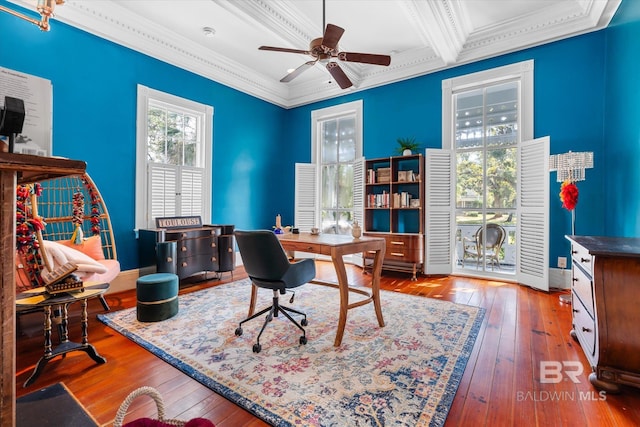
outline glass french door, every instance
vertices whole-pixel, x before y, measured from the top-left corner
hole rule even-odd
[[[518,145],[521,139],[519,128],[519,82],[514,80],[458,92],[454,95],[456,184],[455,198],[456,256],[454,270],[467,274],[495,277],[506,275],[515,275],[517,264],[516,248],[517,206]]]
[[[332,234],[351,234],[354,212],[354,163],[356,159],[356,125],[355,114],[321,121],[320,140],[321,145],[320,156],[320,196],[321,204],[320,215],[322,232]]]

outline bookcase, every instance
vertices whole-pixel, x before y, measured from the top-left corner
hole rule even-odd
[[[424,272],[424,197],[425,193],[424,182],[424,157],[420,154],[405,156],[398,156],[366,160],[364,231],[366,235],[386,238],[386,252],[382,269],[411,272],[414,281],[418,272]],[[364,265],[366,269],[371,263],[373,254],[364,253]]]

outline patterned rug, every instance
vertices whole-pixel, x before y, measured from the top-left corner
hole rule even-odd
[[[274,426],[440,426],[444,423],[481,325],[485,309],[427,298],[382,291],[381,296],[385,327],[378,327],[373,305],[368,304],[349,311],[344,338],[340,347],[333,347],[338,319],[338,289],[310,284],[297,288],[292,307],[307,313],[307,345],[299,345],[300,331],[282,316],[273,319],[261,337],[262,352],[252,353],[252,347],[263,323],[262,316],[244,324],[242,336],[236,337],[234,333],[239,321],[247,315],[251,283],[246,279],[180,296],[180,311],[175,317],[161,322],[143,323],[137,321],[135,308],[99,315],[100,320],[206,386]],[[257,310],[270,305],[273,293],[260,288]],[[359,299],[360,295],[350,293],[350,303]],[[289,293],[280,300],[288,306]]]

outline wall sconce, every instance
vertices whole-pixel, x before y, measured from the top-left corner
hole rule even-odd
[[[568,181],[573,182],[585,180],[585,169],[593,168],[593,152],[574,152],[570,151],[567,153],[549,156],[549,168],[550,172],[557,171],[557,182],[561,182]]]
[[[54,16],[54,12],[55,6],[64,4],[64,0],[38,0],[36,8],[41,17],[40,21],[6,7],[0,5],[0,10],[3,11],[37,25],[42,31],[49,31],[50,28],[49,23],[49,19]]]

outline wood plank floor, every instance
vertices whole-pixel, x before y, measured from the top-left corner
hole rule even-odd
[[[526,425],[551,426],[640,426],[640,389],[625,388],[623,393],[601,397],[588,381],[588,363],[579,346],[569,335],[571,327],[571,306],[559,302],[560,291],[545,293],[514,284],[458,277],[423,277],[413,283],[405,274],[385,272],[382,282],[382,289],[484,307],[486,315],[446,422],[447,426],[491,425],[496,426]],[[183,419],[207,417],[218,427],[263,426],[267,424],[201,385],[101,323],[94,317],[103,310],[97,299],[89,302],[90,315],[89,340],[108,361],[105,365],[97,365],[84,353],[78,352],[50,361],[35,384],[27,388],[22,387],[43,352],[42,315],[38,313],[20,316],[17,343],[17,392],[19,396],[57,382],[64,382],[91,414],[103,425],[111,425],[120,404],[131,391],[145,384],[158,389],[163,396],[168,417]],[[539,380],[540,361],[579,361],[586,368],[577,385],[567,379],[557,384],[541,384]],[[155,406],[150,399],[136,399],[130,407],[126,421],[146,416],[156,417]],[[113,311],[135,306],[135,291],[106,296]],[[219,281],[202,282],[183,287],[181,294],[232,281],[228,273]],[[351,282],[365,285],[371,278],[356,267],[347,266]],[[331,263],[318,262],[318,277],[335,281],[335,273]],[[71,308],[71,340],[79,336],[79,304]],[[247,277],[242,268],[234,271],[234,279]]]

